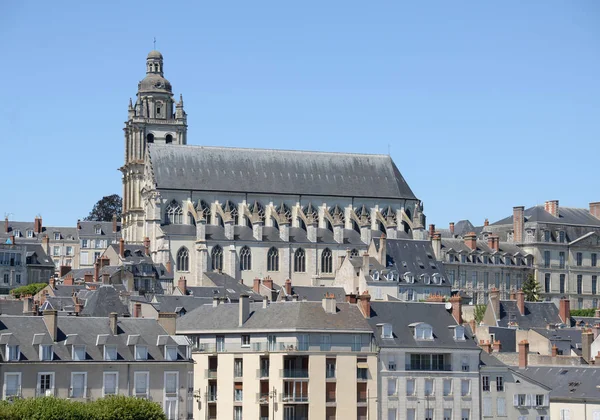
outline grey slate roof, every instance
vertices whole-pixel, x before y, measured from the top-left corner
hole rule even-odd
[[[480,354],[480,366],[499,367],[503,367],[508,366],[502,362],[491,354],[485,353],[487,352],[482,351]]]
[[[145,255],[145,248],[143,245],[125,244],[125,257],[122,261],[135,264],[142,263],[153,264],[152,257]],[[119,244],[111,244],[110,246],[114,251],[119,256]]]
[[[103,285],[96,290],[88,294],[84,307],[81,313],[82,316],[107,317],[110,313],[115,312],[120,315],[118,316],[129,315],[129,311],[127,306],[120,299],[118,291],[111,285]]]
[[[209,305],[204,305],[188,313],[177,320],[177,333],[190,333],[201,330],[261,329],[268,330],[295,329],[324,330],[351,330],[359,332],[371,332],[370,328],[357,306],[346,303],[337,303],[337,311],[334,315],[326,313],[321,302],[281,302],[271,303],[264,309],[262,303],[250,303],[250,316],[243,326],[239,328],[239,304],[221,304],[216,307]]]
[[[517,352],[516,339],[516,328],[496,327],[489,327],[489,333],[494,335],[496,340],[500,341],[501,345],[501,352]]]
[[[465,251],[463,252],[471,253],[472,251],[465,243],[463,239],[457,238],[442,238],[441,242],[443,250],[453,249],[456,252]],[[515,244],[506,242],[499,242],[499,253],[505,253],[511,255],[519,253],[524,256],[529,255],[527,253]],[[481,240],[477,240],[477,246],[476,251],[491,254],[496,253],[488,245],[487,241]]]
[[[588,209],[583,208],[559,207],[559,215],[558,219],[545,210],[544,205],[538,205],[524,210],[525,222],[558,223],[562,224],[583,225],[600,227],[600,220],[591,215]],[[512,225],[513,221],[513,216],[511,215],[492,224],[493,226],[500,225]]]
[[[54,288],[54,292],[55,296],[60,297],[69,297],[73,296],[73,293],[77,293],[81,290],[85,290],[86,286],[82,284],[81,285],[77,284],[71,285],[60,285],[56,284]]]
[[[22,300],[6,299],[0,299],[0,314],[5,315],[22,315],[23,313],[24,304]]]
[[[262,295],[255,293],[252,288],[241,283],[229,275],[215,272],[206,272],[205,275],[218,288],[222,288],[225,296],[231,299],[239,299],[240,294],[244,294],[249,295],[252,300],[262,300]]]
[[[299,300],[305,299],[308,301],[317,302],[321,302],[325,294],[334,294],[336,301],[341,303],[346,301],[346,296],[345,289],[342,287],[311,286],[292,286],[292,295],[297,295]],[[281,295],[286,288],[281,288]],[[287,300],[291,300],[291,296],[287,296]]]
[[[127,346],[128,337],[140,336],[148,347],[149,360],[142,363],[151,363],[155,361],[165,361],[163,348],[157,346],[157,340],[159,335],[167,335],[166,331],[160,326],[156,320],[139,318],[118,318],[118,335],[112,337],[109,324],[109,318],[91,317],[57,316],[58,333],[57,342],[53,347],[56,361],[72,361],[71,345],[64,345],[69,335],[69,342],[78,341],[86,345],[87,360],[103,361],[103,347],[96,344],[98,339],[98,335],[105,334],[109,335],[111,341],[117,344],[118,360],[135,360],[133,346]],[[39,361],[39,351],[37,346],[32,345],[35,334],[49,334],[42,316],[17,316],[1,315],[0,320],[0,334],[10,334],[20,344],[21,360]],[[178,359],[183,360],[182,353]]]
[[[500,303],[500,318],[498,321],[498,326],[503,327],[507,327],[510,322],[515,322],[520,329],[546,328],[548,324],[561,324],[562,322],[559,316],[559,310],[555,304],[551,302],[525,302],[525,314],[521,315],[518,309],[516,301],[508,300],[502,300]]]
[[[117,221],[117,231],[115,234],[113,231],[113,226],[112,221],[79,221],[78,224],[80,227],[78,230],[78,234],[79,238],[94,239],[111,239],[118,240],[121,236],[121,223]],[[96,226],[98,226],[102,229],[100,234],[96,234]]]
[[[413,274],[415,282],[418,284],[424,282],[420,279],[420,275],[427,274],[431,276],[437,273],[444,278],[441,284],[434,285],[432,281],[431,286],[450,286],[449,282],[446,278],[446,274],[442,262],[436,260],[434,252],[430,241],[426,241],[407,239],[388,239],[386,245],[388,269],[391,265],[400,274],[400,283],[406,283],[402,276],[409,271]]]
[[[581,350],[576,348],[577,344],[581,344],[582,340],[582,329],[566,328],[553,329],[539,328],[534,328],[533,330],[541,335],[545,337],[552,342],[557,340],[570,341],[572,350],[581,355]]]
[[[572,367],[568,366],[560,367],[545,367],[531,366],[524,369],[519,369],[517,372],[550,388],[550,399],[567,399],[571,400],[576,399],[584,399],[590,402],[596,402],[600,401],[600,388],[597,387],[600,382],[600,369],[596,367]]]
[[[155,295],[154,298],[157,302],[152,305],[160,312],[172,312],[179,313],[182,309],[186,312],[189,312],[204,304],[212,304],[212,298],[205,298],[190,296],[164,295]]]
[[[371,316],[368,321],[375,333],[375,337],[379,346],[384,347],[429,348],[478,349],[469,331],[465,328],[465,340],[454,340],[454,330],[449,326],[457,326],[456,322],[449,311],[445,309],[444,303],[396,302],[371,301]],[[415,340],[413,331],[409,325],[421,322],[432,325],[434,340]],[[393,339],[383,339],[378,332],[378,324],[391,324],[393,333]]]
[[[179,145],[166,145],[150,144],[149,154],[157,188],[190,190],[265,193],[316,196],[338,196],[405,199],[415,199],[414,194],[389,156],[382,155],[312,152],[284,150],[251,149]]]

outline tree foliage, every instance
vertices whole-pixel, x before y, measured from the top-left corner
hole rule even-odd
[[[529,274],[526,280],[523,284],[522,288],[524,295],[525,300],[532,302],[537,302],[541,301],[540,292],[541,294],[541,287],[539,283],[535,279],[534,274]]]
[[[21,296],[32,295],[32,296],[36,294],[48,285],[47,283],[33,283],[13,289],[9,292],[16,298],[20,298]]]
[[[0,401],[0,420],[8,419],[13,420],[142,420],[166,420],[167,418],[158,403],[133,397],[117,396],[113,396],[86,403],[50,397],[18,399],[12,402]]]
[[[576,309],[570,310],[570,315],[573,316],[590,317],[594,317],[595,315],[595,308],[589,308],[587,309]]]
[[[486,311],[487,305],[480,304],[475,306],[474,311],[474,318],[477,324],[484,320],[483,319]]]
[[[92,210],[89,214],[84,220],[89,221],[111,221],[115,214],[119,220],[121,218],[122,210],[122,199],[118,194],[114,194],[109,196],[105,196],[95,204]]]

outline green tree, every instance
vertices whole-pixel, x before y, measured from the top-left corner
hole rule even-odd
[[[95,204],[92,210],[89,214],[84,220],[89,221],[111,221],[115,214],[119,220],[121,218],[122,210],[122,200],[120,196],[116,194],[104,197]]]
[[[537,302],[541,301],[540,295],[541,291],[541,287],[539,283],[535,279],[534,274],[528,274],[527,278],[522,287],[524,295],[526,301]]]
[[[48,285],[47,283],[34,283],[27,285],[16,288],[9,292],[16,298],[20,298],[21,296],[32,295],[32,296],[36,294]]]
[[[475,306],[474,311],[474,318],[477,324],[478,324],[483,320],[487,306],[487,305],[480,304]]]

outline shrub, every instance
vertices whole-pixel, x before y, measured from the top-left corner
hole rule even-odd
[[[10,293],[16,298],[27,295],[34,295],[44,288],[49,284],[46,283],[34,283],[27,285],[23,286],[13,289]]]
[[[570,315],[573,316],[592,317],[596,316],[595,315],[595,311],[594,307],[589,309],[574,309],[570,311]]]

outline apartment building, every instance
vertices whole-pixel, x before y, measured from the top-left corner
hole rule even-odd
[[[54,272],[54,265],[52,261],[43,250],[40,245],[30,244],[29,245],[12,242],[16,240],[7,239],[6,243],[0,244],[0,292],[7,293],[11,289],[32,283],[45,282]]]
[[[480,419],[480,408],[479,349],[468,331],[461,325],[460,312],[460,298],[454,297],[448,303],[388,302],[371,301],[371,315],[368,320],[375,333],[375,338],[380,351],[378,364],[379,374],[378,387],[379,419],[392,420],[442,419],[447,420],[469,420]]]
[[[598,278],[600,271],[598,260],[600,253],[600,203],[590,203],[588,208],[580,208],[560,207],[557,199],[525,210],[523,206],[513,207],[513,215],[490,225],[490,231],[519,246],[525,252],[533,256],[534,260],[533,268],[537,280],[542,287],[543,294],[546,298],[557,301],[563,296],[568,296],[572,301],[572,307],[578,309],[599,307]]]
[[[0,380],[2,384],[3,400],[19,397],[53,396],[72,399],[84,402],[110,395],[124,395],[150,399],[161,404],[170,420],[191,418],[188,413],[193,400],[191,390],[193,372],[188,343],[185,338],[175,336],[175,314],[162,314],[158,320],[129,318],[118,318],[116,314],[103,318],[68,316],[57,316],[57,311],[51,310],[40,316],[18,316],[0,315]]]
[[[112,221],[107,222],[99,221],[77,221],[77,233],[79,242],[78,247],[79,262],[78,266],[73,268],[92,268],[95,262],[111,244],[118,244],[121,234],[121,225],[115,216]]]
[[[377,419],[377,353],[372,341],[372,330],[364,315],[369,313],[370,297],[362,294],[356,303],[337,302],[334,296],[328,295],[319,302],[297,301],[269,302],[266,296],[262,303],[250,303],[247,296],[242,295],[237,304],[221,303],[215,298],[213,305],[205,305],[193,310],[177,320],[177,333],[187,336],[193,344],[194,374],[194,388],[197,402],[194,406],[194,418],[198,419],[275,420],[324,419]],[[354,302],[357,297],[349,297]]]

